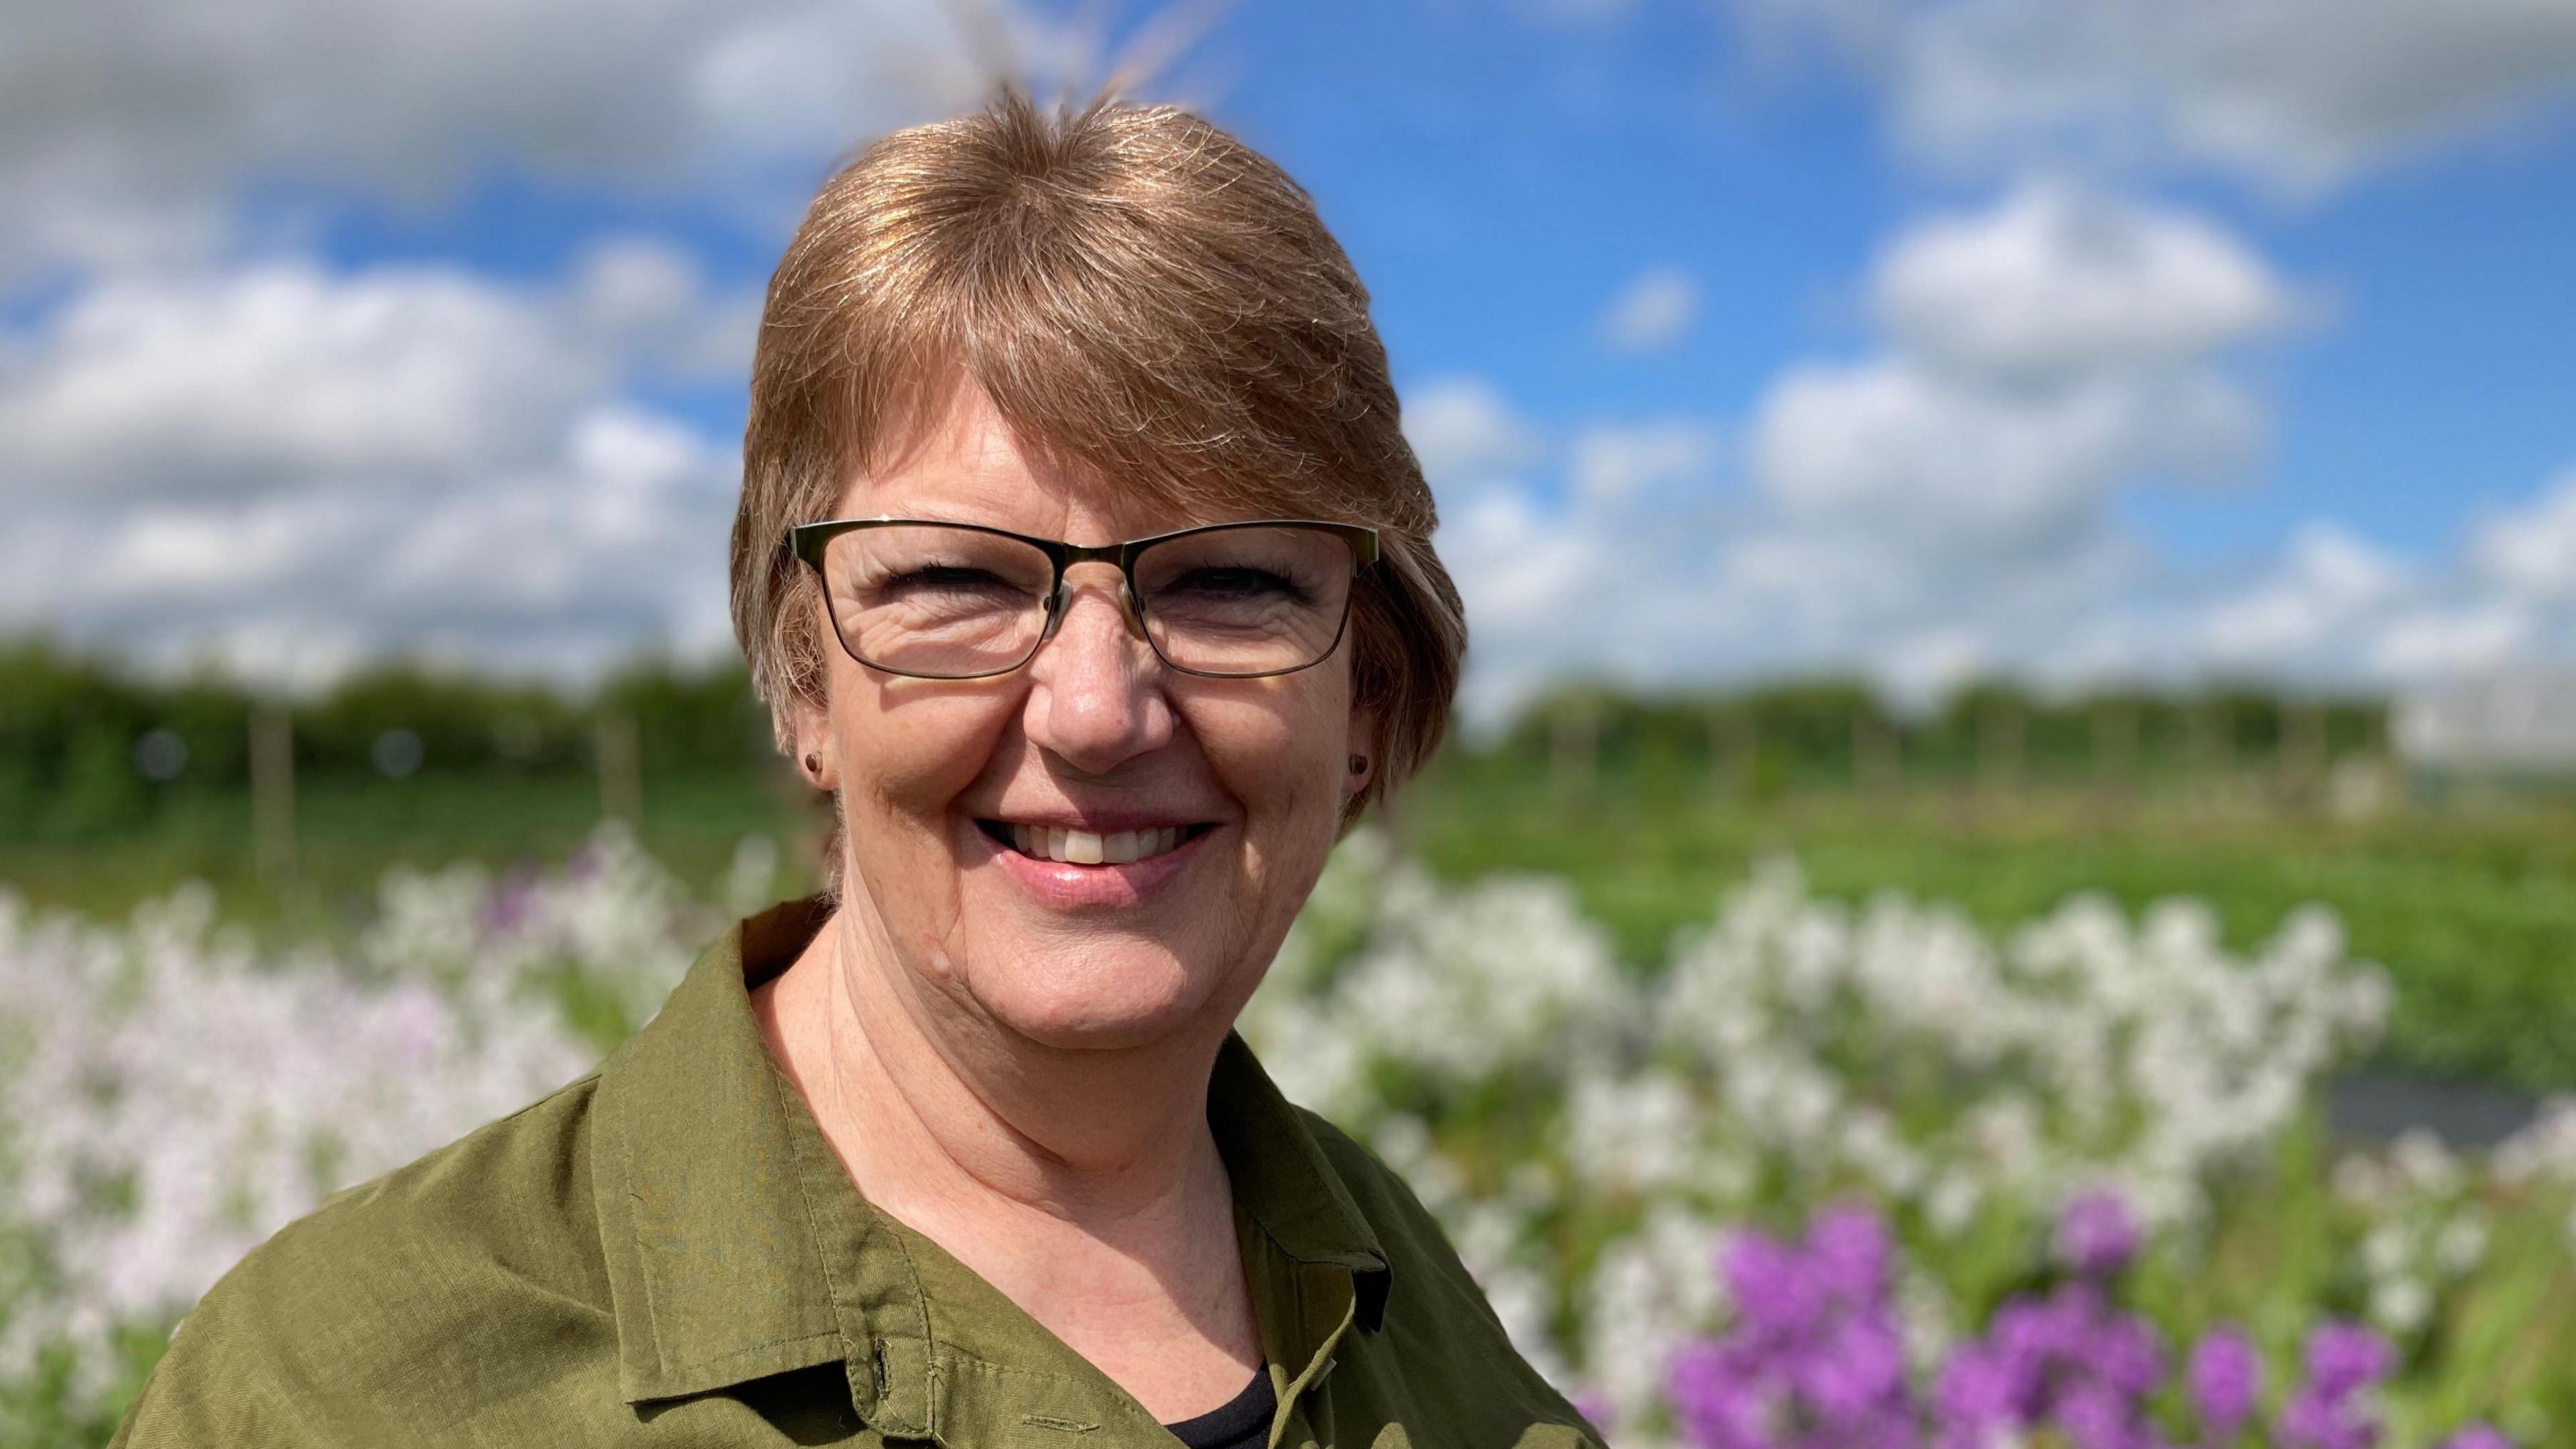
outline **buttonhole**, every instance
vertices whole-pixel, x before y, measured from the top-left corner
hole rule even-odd
[[[1088,1423],[1044,1415],[1021,1415],[1022,1422],[1033,1426],[1071,1433],[1088,1433],[1098,1428],[1096,1424]]]

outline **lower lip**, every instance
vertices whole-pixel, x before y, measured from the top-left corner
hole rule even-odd
[[[1121,864],[1085,865],[1034,858],[994,839],[970,821],[967,828],[990,851],[995,864],[1047,906],[1064,909],[1128,906],[1142,903],[1182,870],[1220,826],[1201,830],[1173,849],[1152,857]]]

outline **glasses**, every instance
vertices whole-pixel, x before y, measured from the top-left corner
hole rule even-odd
[[[1069,605],[1065,571],[1076,562],[1113,563],[1123,574],[1125,603],[1156,656],[1177,672],[1213,678],[1253,678],[1296,672],[1329,658],[1345,630],[1356,575],[1379,558],[1377,532],[1365,526],[1303,520],[1272,520],[1208,525],[1121,543],[1081,546],[969,524],[907,519],[854,519],[806,523],[787,530],[787,548],[817,571],[839,642],[855,661],[872,669],[908,677],[955,680],[1007,674],[1025,664],[1057,629]]]

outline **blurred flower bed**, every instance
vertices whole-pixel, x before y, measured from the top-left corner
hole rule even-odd
[[[2389,992],[2322,912],[2295,914],[2256,952],[2228,954],[2205,907],[2170,901],[2136,920],[2085,896],[1997,937],[1950,909],[1887,895],[1855,910],[1813,899],[1786,862],[1757,870],[1649,971],[1622,966],[1560,881],[1503,877],[1444,888],[1363,833],[1344,845],[1242,1025],[1283,1087],[1379,1150],[1439,1214],[1519,1344],[1625,1447],[2318,1445],[2318,1449],[2576,1443],[2576,1101],[2488,1155],[2457,1155],[2427,1136],[2339,1154],[2320,1128],[2321,1083],[2381,1030]],[[334,1189],[383,1171],[574,1078],[649,1013],[724,921],[771,898],[777,852],[749,840],[717,902],[694,901],[622,834],[604,832],[560,871],[496,877],[474,868],[387,876],[374,921],[347,951],[263,954],[222,926],[206,891],[179,891],[113,926],[30,912],[0,891],[0,1443],[96,1444],[186,1305],[237,1256]]]

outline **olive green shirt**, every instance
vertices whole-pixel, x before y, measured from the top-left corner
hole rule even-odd
[[[935,1440],[952,1448],[1167,1449],[1178,1442],[1134,1399],[948,1252],[865,1202],[766,1047],[747,992],[791,963],[825,917],[807,900],[741,922],[699,959],[658,1015],[587,1078],[378,1180],[337,1194],[244,1259],[190,1312],[111,1444],[129,1449],[214,1449],[218,1446],[769,1446]],[[1598,1449],[1598,1434],[1514,1352],[1493,1312],[1418,1199],[1382,1163],[1325,1122],[1286,1103],[1239,1038],[1230,1037],[1213,1070],[1207,1114],[1232,1182],[1243,1265],[1279,1406],[1268,1443],[1377,1449]]]

